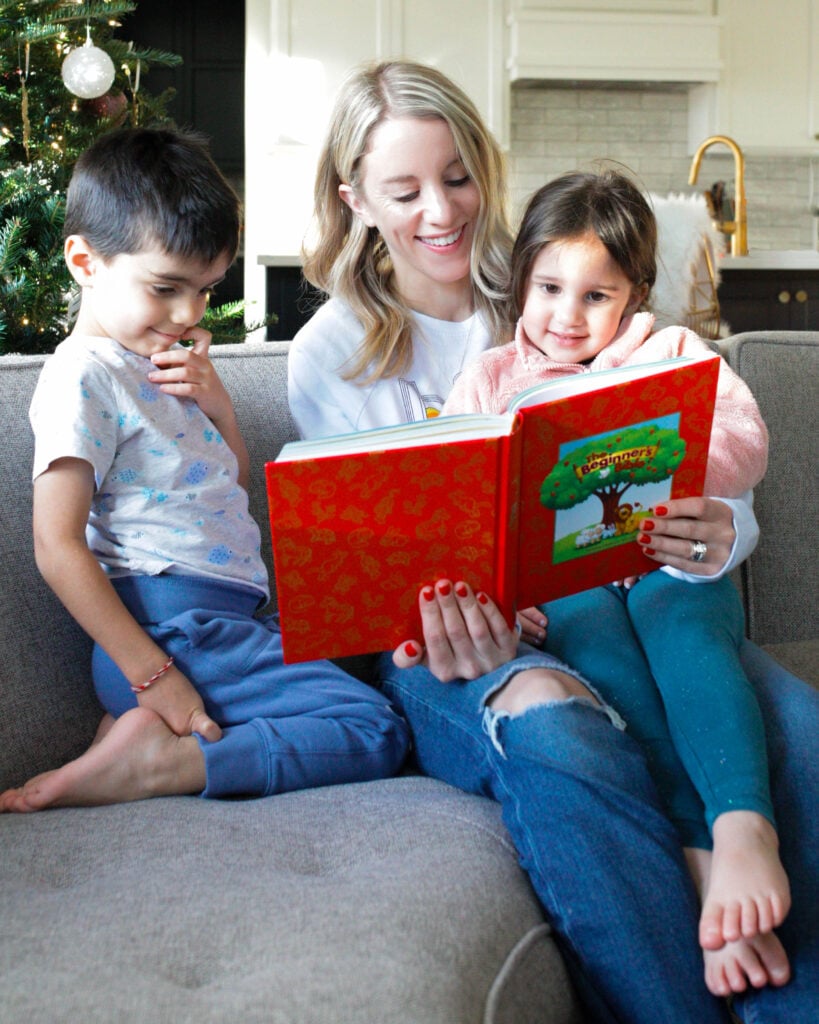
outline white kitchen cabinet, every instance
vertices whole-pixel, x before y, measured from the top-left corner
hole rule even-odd
[[[746,151],[804,154],[819,151],[816,135],[819,130],[819,0],[719,0],[718,9],[724,20],[722,50],[724,64],[717,93],[715,130],[735,138]]]
[[[246,85],[245,98],[246,140],[245,215],[246,229],[245,294],[251,316],[262,313],[265,303],[265,266],[257,262],[263,256],[295,265],[311,217],[313,180],[318,149],[334,95],[348,69],[366,60],[405,57],[434,65],[464,88],[499,139],[507,139],[508,91],[504,68],[504,0],[334,0],[246,0]]]

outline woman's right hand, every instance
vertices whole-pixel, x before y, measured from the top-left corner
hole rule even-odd
[[[419,597],[424,643],[414,639],[405,641],[394,651],[393,660],[397,667],[406,668],[422,664],[443,683],[456,679],[474,679],[510,661],[517,653],[518,633],[509,627],[495,603],[483,591],[475,594],[466,583],[439,579],[435,585],[422,588]]]

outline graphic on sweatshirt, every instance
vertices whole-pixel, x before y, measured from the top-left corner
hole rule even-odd
[[[401,400],[404,408],[405,422],[411,422],[439,417],[444,404],[444,397],[433,393],[423,394],[415,381],[399,378],[398,383],[401,395]]]

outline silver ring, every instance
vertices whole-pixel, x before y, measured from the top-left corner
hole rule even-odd
[[[691,547],[690,560],[698,563],[703,561],[707,552],[707,544],[701,540],[691,541]]]

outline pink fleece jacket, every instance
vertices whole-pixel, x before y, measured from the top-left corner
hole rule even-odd
[[[532,385],[565,376],[707,351],[706,343],[687,328],[674,326],[652,333],[654,317],[651,313],[638,313],[624,319],[614,340],[587,365],[560,362],[550,359],[529,340],[519,321],[514,341],[488,351],[466,368],[456,382],[443,410],[443,414],[470,412],[503,412],[515,395]],[[722,360],[720,369],[705,488],[706,495],[721,497],[738,497],[763,479],[767,463],[768,433],[753,395],[742,379]]]

